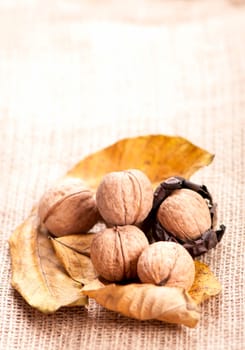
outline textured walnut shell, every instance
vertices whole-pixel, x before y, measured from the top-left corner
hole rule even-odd
[[[141,253],[148,245],[148,240],[142,231],[136,227],[131,225],[124,226],[117,226],[113,228],[108,228],[102,231],[95,236],[92,242],[90,251],[92,263],[99,275],[109,281],[119,281],[136,278],[137,274],[137,264],[138,258]]]
[[[195,267],[194,262],[191,256],[184,247],[177,243],[171,242],[164,242],[157,242],[150,245],[143,251],[138,260],[137,270],[138,276],[143,283],[152,283],[161,286],[180,287],[189,290],[194,281],[195,273]]]
[[[211,228],[211,218],[209,209],[207,203],[203,197],[196,192],[188,189],[180,189],[172,192],[172,194],[165,199],[160,206],[157,213],[157,218],[160,223],[167,231],[171,233],[176,237],[184,241],[188,239],[189,240],[193,240],[198,238],[206,231]]]
[[[44,194],[40,201],[39,208],[39,216],[41,221],[50,232],[57,236],[79,233],[88,231],[91,227],[95,225],[98,220],[99,215],[98,212],[93,194],[84,184],[80,179],[72,178],[66,178],[58,183],[46,192]]]
[[[104,176],[97,190],[96,199],[97,204],[100,214],[108,225],[129,225],[141,223],[146,217],[152,208],[153,196],[153,191],[151,183],[147,176],[141,170],[131,169],[133,170],[128,170],[116,172],[112,172]]]

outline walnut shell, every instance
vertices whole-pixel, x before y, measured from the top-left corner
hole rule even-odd
[[[152,185],[149,179],[142,171],[133,169],[122,171],[112,172],[105,175],[97,190],[96,198],[97,206],[101,215],[107,224],[111,226],[116,225],[132,225],[141,223],[146,217],[152,208],[153,198],[153,192]]]
[[[143,283],[151,283],[162,286],[180,287],[189,290],[194,281],[195,273],[195,267],[194,262],[191,256],[184,247],[177,243],[171,242],[164,242],[160,241],[150,245],[143,251],[138,260],[137,270],[138,276]]]
[[[121,281],[125,279],[134,279],[137,275],[137,261],[141,253],[149,244],[147,239],[143,232],[137,227],[130,225],[118,226],[112,228],[108,228],[96,234],[91,244],[90,255],[91,253],[91,259],[94,266],[99,275],[109,281]]]
[[[40,201],[38,213],[41,221],[50,232],[57,236],[79,233],[87,231],[98,222],[99,215],[93,194],[85,185],[82,180],[75,178],[67,178],[60,181],[53,187],[46,191]]]
[[[171,233],[176,237],[184,241],[187,240],[195,240],[211,227],[211,218],[209,209],[207,203],[203,197],[196,192],[188,189],[180,189],[172,192],[172,194],[165,199],[160,206],[157,213],[157,218],[160,223],[167,231]]]

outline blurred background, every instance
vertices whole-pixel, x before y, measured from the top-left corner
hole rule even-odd
[[[212,27],[213,20],[225,19],[229,21],[233,16],[244,17],[243,1],[213,0],[110,0],[52,0],[0,0],[0,120],[6,118],[27,121],[37,118],[42,122],[57,123],[60,119],[69,124],[77,120],[85,127],[111,123],[119,123],[125,118],[158,118],[163,116],[171,121],[173,116],[180,111],[184,113],[195,96],[195,106],[203,95],[199,82],[200,74],[204,69],[209,75],[209,68],[201,58],[207,56],[211,57],[211,64],[219,66],[227,63],[214,60],[224,49],[224,37],[215,36],[225,22],[216,24],[216,34]],[[217,72],[206,80],[213,86],[221,73]],[[225,34],[229,42],[243,39],[230,35],[228,30]],[[189,79],[193,82],[190,92]],[[199,21],[201,26],[195,27]],[[232,26],[237,26],[235,21]]]

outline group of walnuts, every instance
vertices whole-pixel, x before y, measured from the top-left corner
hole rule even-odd
[[[91,245],[90,253],[92,262],[98,274],[106,280],[115,282],[139,279],[142,283],[151,283],[161,286],[177,286],[189,290],[194,280],[195,272],[194,261],[186,249],[180,243],[161,241],[150,244],[141,226],[151,211],[153,202],[153,190],[151,182],[142,171],[133,169],[106,174],[97,188],[96,196],[85,185],[82,180],[75,178],[66,178],[45,193],[40,201],[39,210],[39,216],[42,223],[52,235],[59,236],[87,232],[98,222],[103,221],[107,227],[95,235]],[[157,217],[162,226],[179,238],[186,237],[194,239],[203,232],[209,229],[211,224],[210,212],[206,202],[199,194],[188,189],[177,189],[163,201],[158,210]],[[187,203],[198,211],[200,215],[194,219],[184,215]]]

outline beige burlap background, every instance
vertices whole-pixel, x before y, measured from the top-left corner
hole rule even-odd
[[[54,0],[18,1],[2,0],[0,4],[0,166],[0,274],[0,349],[48,350],[73,349],[147,349],[243,350],[245,346],[244,254],[245,220],[244,204],[245,98],[245,7],[222,1],[98,1]],[[121,138],[151,133],[160,133],[182,136],[215,154],[213,163],[193,176],[193,180],[206,183],[219,205],[219,221],[227,226],[226,234],[218,247],[202,257],[223,284],[223,291],[220,295],[203,304],[201,321],[195,330],[154,321],[136,321],[106,310],[92,302],[87,310],[83,308],[63,309],[52,315],[44,315],[31,308],[10,286],[11,266],[7,241],[16,226],[26,217],[45,189],[84,156]]]

